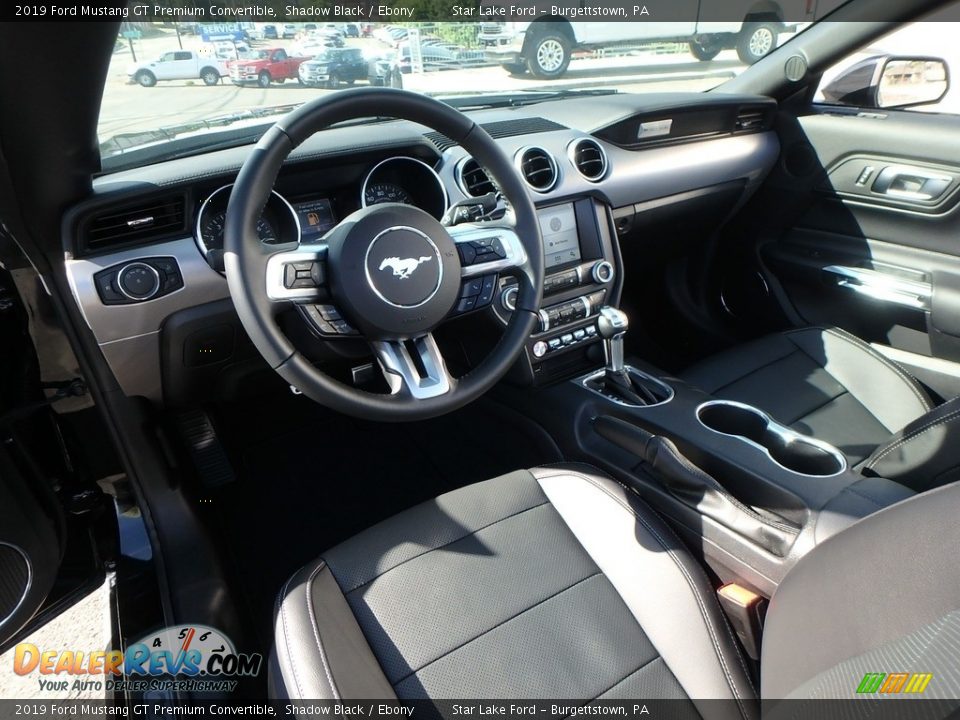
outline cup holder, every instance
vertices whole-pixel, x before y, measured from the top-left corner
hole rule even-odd
[[[732,436],[764,450],[772,460],[787,470],[804,475],[822,477],[832,476],[843,472],[847,466],[845,457],[835,448],[828,444],[801,434],[776,422],[765,413],[751,406],[731,401],[717,400],[707,402],[699,406],[696,411],[699,422],[709,429],[721,434]]]

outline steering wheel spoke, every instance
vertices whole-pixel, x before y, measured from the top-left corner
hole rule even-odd
[[[392,395],[402,395],[418,400],[428,399],[446,394],[452,390],[455,380],[451,377],[435,340],[431,332],[413,339],[402,341],[372,341],[371,343]]]
[[[295,250],[277,252],[270,256],[266,265],[266,285],[267,295],[270,300],[276,302],[314,303],[321,302],[326,298],[327,277],[326,268],[327,245],[301,245]]]
[[[525,266],[528,258],[522,242],[515,229],[507,225],[482,223],[458,225],[447,229],[456,244],[461,262],[461,277],[466,278],[487,275]]]

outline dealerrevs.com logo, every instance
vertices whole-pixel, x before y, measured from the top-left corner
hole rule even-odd
[[[94,690],[135,690],[167,689],[194,692],[212,691],[221,692],[234,690],[239,677],[257,676],[261,670],[263,659],[259,653],[238,653],[229,638],[214,628],[201,625],[167,627],[128,646],[125,650],[78,650],[42,649],[31,643],[20,643],[15,647],[13,667],[15,673],[22,676],[37,673],[40,690],[55,691]]]

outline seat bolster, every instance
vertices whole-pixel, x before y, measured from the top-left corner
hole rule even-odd
[[[708,579],[673,532],[637,495],[589,465],[567,464],[531,469],[547,497],[589,555],[612,584],[690,698],[736,700],[734,704],[710,705],[708,714],[714,717],[721,707],[731,711],[730,717],[753,717],[757,715],[756,693],[730,628],[719,607]]]
[[[863,463],[861,471],[864,475],[880,477],[893,480],[918,492],[950,483],[960,478],[960,398],[954,398],[931,411],[909,424],[876,449]]]
[[[326,562],[321,559],[297,572],[289,579],[278,598],[275,621],[275,664],[280,672],[270,678],[273,689],[292,699],[322,699],[337,700],[345,698],[396,699],[394,692],[380,667]]]
[[[853,335],[839,328],[810,327],[786,333],[787,337],[823,368],[891,432],[896,432],[933,408],[932,404],[917,381],[896,364]]]

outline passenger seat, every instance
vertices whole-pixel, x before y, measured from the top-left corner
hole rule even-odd
[[[838,328],[809,327],[771,335],[727,350],[688,369],[681,378],[717,397],[742,402],[763,410],[779,422],[833,445],[846,454],[851,465],[867,476],[879,476],[894,480],[919,492],[960,478],[960,397],[936,407],[915,379],[858,338]]]

